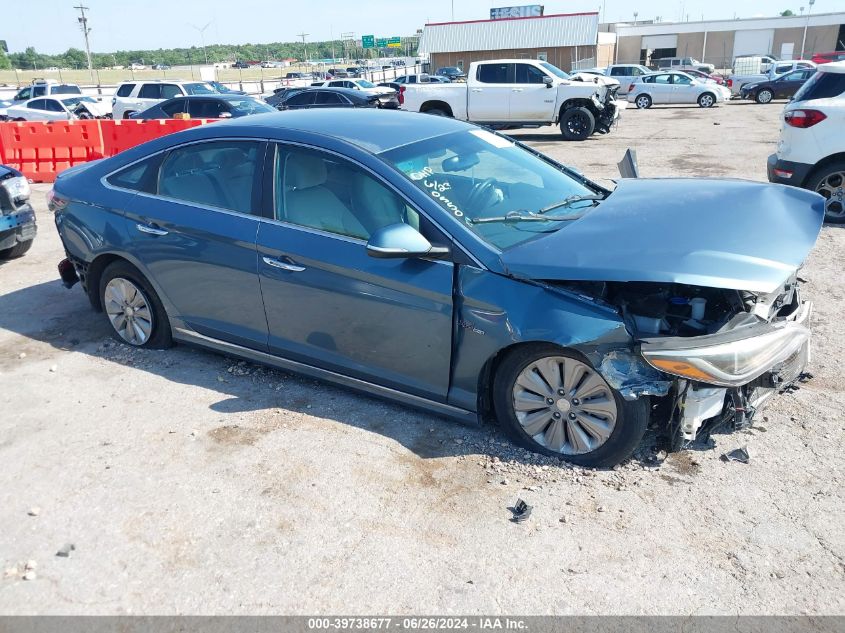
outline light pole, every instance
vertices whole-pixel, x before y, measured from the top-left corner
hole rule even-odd
[[[205,64],[208,65],[208,58],[205,44],[204,39],[204,33],[207,28],[211,25],[213,21],[211,21],[202,27],[199,27],[195,25],[191,24],[189,25],[200,33],[202,46],[205,60]]]
[[[90,9],[89,8],[80,4],[79,6],[72,7],[80,11],[80,16],[78,19],[79,24],[84,36],[87,59],[87,63],[92,84],[95,83],[94,78],[91,56],[89,41],[89,34],[91,30],[87,25],[88,19],[85,14],[85,11]]]
[[[302,38],[304,53],[304,57],[303,61],[307,66],[308,58],[307,51],[307,47],[305,39],[309,34],[303,32],[297,35],[297,36]]]
[[[809,6],[803,32],[801,55],[800,59],[804,59],[805,55],[805,49],[806,39],[809,22],[810,16],[815,0],[809,0]]]

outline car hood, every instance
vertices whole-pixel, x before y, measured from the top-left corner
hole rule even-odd
[[[583,216],[560,229],[503,252],[500,260],[507,274],[517,277],[544,280],[646,282],[666,282],[769,293],[777,289],[802,263],[817,239],[824,217],[823,198],[815,193],[792,187],[737,180],[696,179],[626,179],[620,181],[614,192]]]

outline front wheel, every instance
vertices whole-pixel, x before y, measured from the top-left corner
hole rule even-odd
[[[715,104],[716,100],[714,96],[710,93],[705,93],[700,95],[698,99],[698,103],[699,107],[704,108],[710,108]]]
[[[123,342],[136,347],[159,349],[171,346],[171,331],[167,315],[157,295],[145,278],[135,267],[124,261],[116,261],[106,267],[100,279],[100,294],[101,304],[116,337]]]
[[[759,104],[765,104],[770,103],[773,99],[773,94],[771,90],[767,89],[763,89],[757,92],[755,99]]]
[[[34,240],[28,240],[19,242],[14,246],[0,251],[0,260],[5,260],[17,258],[23,256],[31,247]]]
[[[517,350],[504,359],[494,378],[494,406],[497,418],[517,442],[530,450],[588,467],[611,467],[630,457],[642,439],[648,423],[649,410],[647,397],[632,401],[625,401],[585,359],[552,345],[531,345]]]
[[[816,192],[825,197],[825,222],[836,224],[845,224],[845,161],[839,161],[823,167],[813,172],[808,179],[806,188]]]
[[[560,123],[561,132],[565,139],[569,141],[581,141],[585,140],[591,136],[595,130],[595,118],[591,111],[587,108],[582,106],[567,109],[561,118]]]

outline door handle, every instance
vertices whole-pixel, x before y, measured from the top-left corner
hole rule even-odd
[[[483,91],[483,89],[479,88],[476,88],[472,89],[472,92],[477,93],[479,93]]]
[[[139,223],[135,225],[139,232],[156,236],[163,236],[168,235],[169,231],[145,224]]]
[[[512,92],[521,92],[524,90],[521,88],[516,88],[512,89]]]
[[[263,259],[264,263],[272,267],[288,271],[295,272],[301,272],[305,270],[305,267],[304,267],[289,263],[287,263],[277,259],[265,256],[261,259]]]

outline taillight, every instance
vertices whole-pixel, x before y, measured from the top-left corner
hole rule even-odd
[[[733,80],[729,78],[727,81],[727,85],[728,87],[732,87],[733,83]]]
[[[50,211],[55,212],[63,210],[68,204],[68,200],[62,197],[56,193],[54,189],[52,189],[48,192],[47,197],[48,207]]]
[[[785,112],[784,117],[784,121],[790,126],[798,128],[808,128],[813,126],[827,118],[825,114],[817,110],[807,109],[797,109]]]
[[[400,105],[404,105],[404,95],[406,88],[403,84],[399,90],[398,97],[398,101]]]

